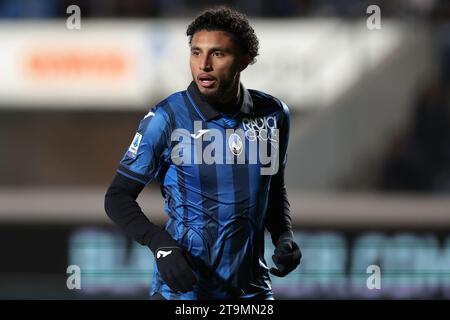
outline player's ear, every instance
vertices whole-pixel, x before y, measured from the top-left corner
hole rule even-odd
[[[241,58],[239,69],[239,73],[240,72],[246,69],[249,64],[251,63],[251,59],[249,55],[243,55]]]

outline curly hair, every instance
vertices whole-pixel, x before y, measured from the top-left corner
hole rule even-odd
[[[189,36],[189,44],[191,44],[193,35],[200,30],[215,31],[224,31],[230,33],[238,40],[237,43],[244,53],[249,55],[251,59],[251,64],[256,62],[255,58],[258,54],[259,42],[254,30],[249,24],[247,17],[243,14],[237,11],[227,7],[219,6],[221,7],[211,8],[201,12],[187,28],[186,35]]]

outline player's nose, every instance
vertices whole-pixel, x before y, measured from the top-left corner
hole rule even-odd
[[[208,56],[206,56],[201,59],[199,67],[201,71],[207,71],[212,69],[211,67],[210,60]]]

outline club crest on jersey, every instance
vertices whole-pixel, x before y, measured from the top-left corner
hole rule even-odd
[[[242,151],[243,147],[243,143],[241,138],[238,134],[234,133],[233,133],[229,136],[228,141],[228,145],[231,151],[234,155],[239,155]]]
[[[142,139],[142,135],[140,133],[136,133],[130,146],[127,152],[127,155],[131,158],[136,158],[137,152]]]

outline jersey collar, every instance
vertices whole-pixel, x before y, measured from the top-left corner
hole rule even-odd
[[[197,86],[193,80],[189,86],[187,90],[188,94],[200,115],[207,121],[211,120],[220,116],[222,114],[217,110],[207,102],[203,100],[201,96]],[[240,112],[245,114],[252,115],[254,110],[253,109],[253,102],[249,92],[240,82],[240,88],[242,95],[243,93],[242,103],[240,108]]]

